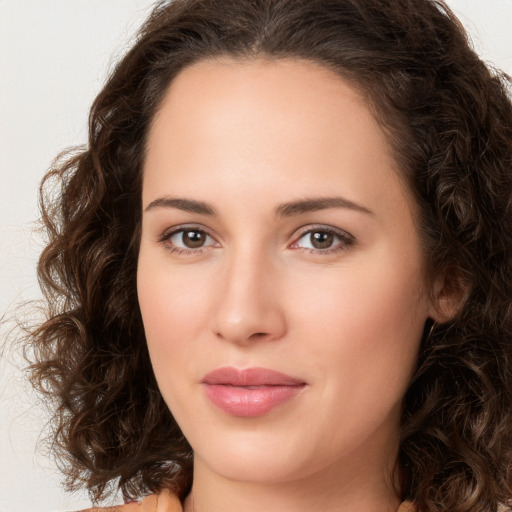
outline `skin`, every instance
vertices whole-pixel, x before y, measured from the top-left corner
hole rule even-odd
[[[427,317],[437,318],[429,296],[412,203],[383,133],[359,92],[333,72],[308,61],[259,59],[236,61],[229,58],[198,62],[176,76],[150,129],[143,181],[143,221],[138,272],[138,293],[152,364],[162,395],[194,450],[194,486],[184,508],[198,512],[263,511],[396,511],[400,502],[391,485],[392,468],[397,456],[401,402],[416,363],[419,344]],[[220,410],[206,396],[201,381],[206,373],[223,366],[270,368],[302,380],[308,385],[293,399],[256,418],[233,417]],[[280,205],[309,198],[327,198],[344,197],[345,204],[307,211],[299,208],[285,215],[275,214]],[[168,198],[207,202],[216,215],[184,210]],[[182,232],[172,233],[184,225],[205,232],[194,249]],[[310,237],[315,230],[325,238],[327,229],[337,232],[320,249]]]

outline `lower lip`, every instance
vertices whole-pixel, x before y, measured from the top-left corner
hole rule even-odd
[[[229,415],[240,417],[256,417],[264,415],[276,407],[290,400],[303,390],[306,385],[277,385],[241,387],[228,385],[214,384],[204,384],[206,393],[208,397],[216,406]]]

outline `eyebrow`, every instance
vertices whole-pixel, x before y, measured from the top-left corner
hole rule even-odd
[[[278,217],[289,217],[306,213],[316,211],[332,208],[342,208],[356,211],[370,215],[374,215],[374,212],[359,204],[339,196],[334,196],[330,197],[308,198],[292,201],[278,205],[275,209],[275,215]],[[217,212],[214,207],[205,202],[183,198],[161,197],[151,202],[144,210],[147,211],[157,208],[176,208],[188,212],[211,216],[217,216]]]
[[[159,207],[168,208],[174,208],[193,213],[213,216],[217,215],[216,209],[204,202],[181,198],[161,197],[151,202],[145,209],[145,212]]]
[[[276,216],[281,217],[288,217],[303,214],[309,212],[317,211],[332,208],[342,208],[352,210],[371,215],[375,215],[372,211],[365,207],[359,204],[339,196],[334,196],[330,197],[308,198],[285,203],[278,206],[275,211]]]

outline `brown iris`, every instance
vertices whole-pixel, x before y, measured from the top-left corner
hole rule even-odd
[[[206,235],[204,232],[196,230],[189,230],[183,232],[182,237],[183,244],[188,248],[198,248],[204,245],[206,237]]]
[[[323,231],[317,231],[310,234],[310,238],[312,246],[317,249],[325,249],[331,247],[335,236],[331,233]]]

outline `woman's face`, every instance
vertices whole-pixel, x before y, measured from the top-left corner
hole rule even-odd
[[[359,93],[334,73],[315,64],[297,60],[225,60],[202,61],[182,71],[172,84],[149,133],[143,183],[143,224],[138,271],[138,293],[152,364],[162,395],[194,450],[196,469],[240,481],[280,482],[329,473],[356,479],[361,471],[388,471],[396,456],[401,401],[413,371],[425,321],[431,313],[412,205],[382,132]]]

